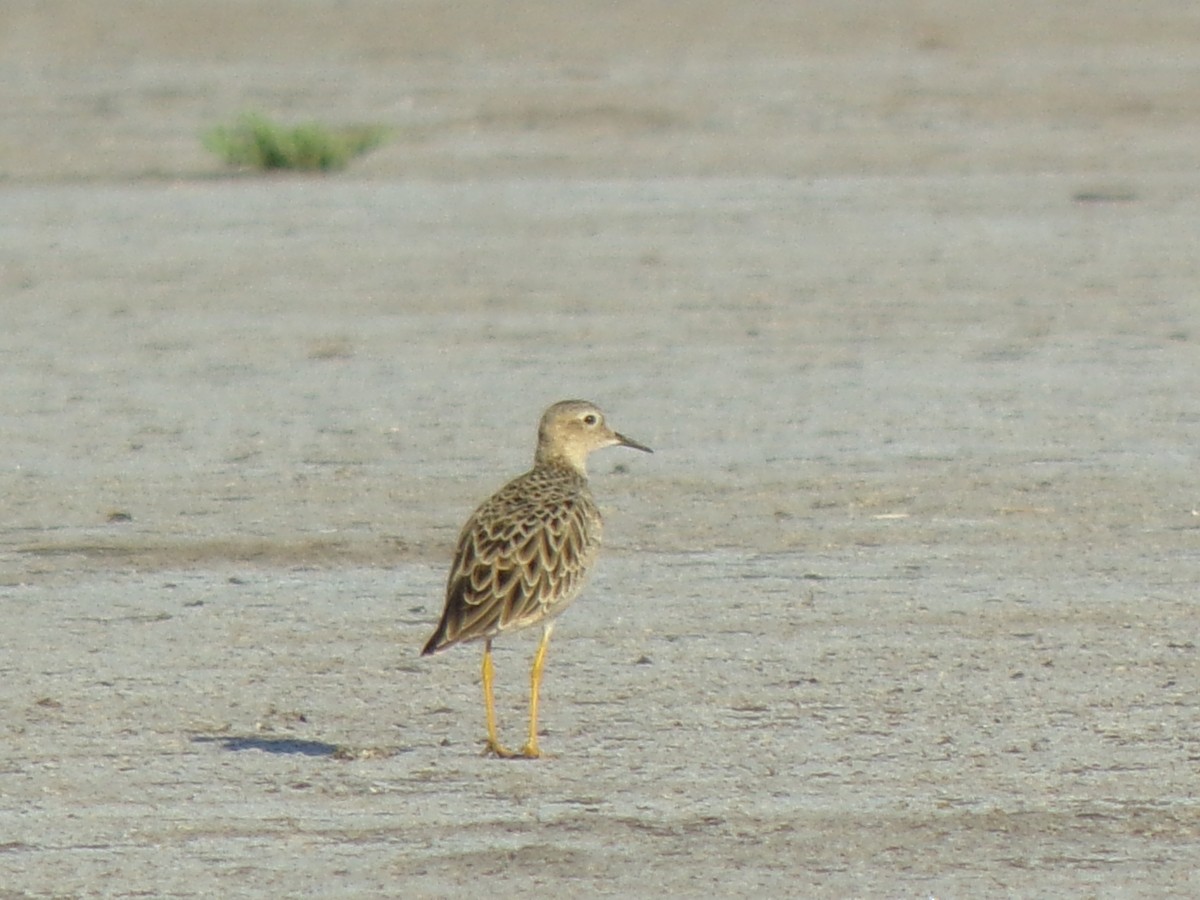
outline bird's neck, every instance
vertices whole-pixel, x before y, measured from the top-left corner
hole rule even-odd
[[[535,456],[535,468],[560,468],[573,473],[583,478],[587,478],[586,465],[586,454],[582,454],[576,457],[558,450],[539,447]]]

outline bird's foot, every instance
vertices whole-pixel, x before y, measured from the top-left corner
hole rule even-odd
[[[534,759],[541,758],[542,754],[536,741],[526,742],[520,753],[520,757],[527,759]]]
[[[532,744],[527,743],[520,751],[514,751],[505,747],[498,742],[488,739],[482,755],[503,759],[534,759],[543,758],[543,754],[536,743]]]
[[[502,745],[496,740],[489,738],[486,743],[483,753],[484,756],[491,756],[504,759],[519,758],[523,753],[510,750]]]

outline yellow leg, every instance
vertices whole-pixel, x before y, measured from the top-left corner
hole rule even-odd
[[[485,643],[482,667],[482,679],[485,701],[485,707],[488,737],[485,753],[490,753],[497,756],[507,758],[517,755],[499,744],[493,692],[494,674],[492,655],[492,643],[489,638]]]
[[[554,624],[553,620],[546,622],[543,628],[543,634],[531,670],[531,683],[529,729],[528,740],[520,754],[527,758],[536,758],[541,755],[538,743],[537,727],[540,686],[543,674],[546,652]]]

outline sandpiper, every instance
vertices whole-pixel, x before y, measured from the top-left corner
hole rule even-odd
[[[533,469],[504,486],[473,513],[462,529],[447,584],[445,606],[438,626],[421,651],[425,656],[459,643],[484,639],[482,674],[488,736],[486,752],[499,757],[539,758],[537,725],[539,692],[547,648],[556,617],[580,594],[586,574],[597,556],[602,534],[602,520],[588,487],[585,460],[593,450],[618,445],[652,453],[647,447],[607,427],[603,412],[590,402],[569,399],[550,406],[541,417]],[[494,706],[492,641],[497,635],[541,623],[543,631],[532,665],[528,741],[518,753],[507,749],[499,743]]]

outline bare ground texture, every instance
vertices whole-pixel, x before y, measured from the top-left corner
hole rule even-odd
[[[1200,444],[1200,7],[1190,2],[957,3],[375,2],[7,0],[0,8],[0,427],[0,796],[0,898],[529,896],[1190,897],[1200,894],[1197,448]],[[559,623],[546,671],[541,761],[485,760],[476,647],[420,660],[458,526],[477,501],[530,463],[536,418],[550,401],[591,398],[655,456],[606,451],[592,462],[609,541],[591,586]],[[246,109],[289,121],[387,124],[392,140],[336,178],[225,173],[198,135]],[[498,644],[500,727],[519,744],[534,635]]]

